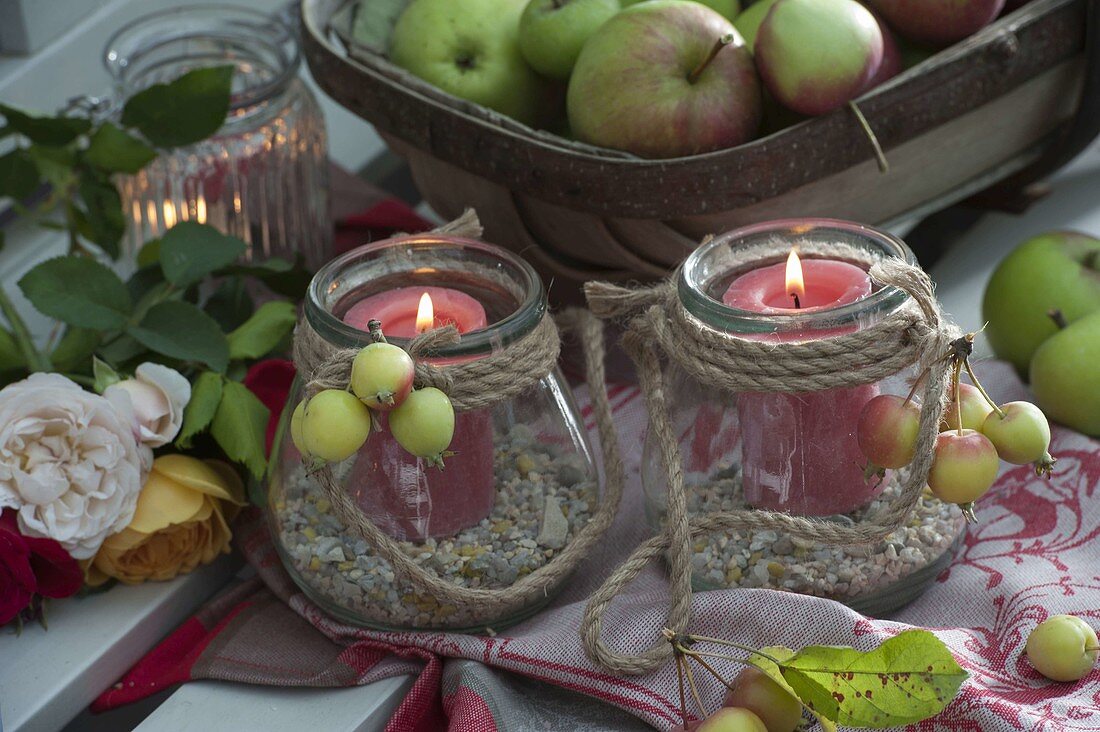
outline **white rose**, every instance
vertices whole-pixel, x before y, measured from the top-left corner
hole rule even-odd
[[[191,397],[191,386],[188,380],[175,370],[159,364],[146,362],[137,367],[134,378],[121,381],[109,386],[103,395],[113,402],[121,401],[123,393],[129,398],[135,419],[135,432],[140,442],[154,448],[162,446],[174,439],[179,432],[182,423],[184,410]]]
[[[59,374],[38,373],[0,390],[0,508],[15,508],[20,528],[26,535],[53,538],[76,559],[93,557],[105,538],[129,526],[152,457],[150,448],[138,444],[133,435],[133,417],[126,403],[119,405],[86,390]]]

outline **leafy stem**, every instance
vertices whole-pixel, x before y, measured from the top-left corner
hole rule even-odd
[[[11,326],[13,336],[17,343],[27,368],[31,372],[49,371],[52,367],[48,358],[38,350],[33,341],[28,328],[4,289],[0,286],[0,310]]]

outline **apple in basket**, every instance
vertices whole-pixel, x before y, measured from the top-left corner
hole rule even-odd
[[[819,115],[835,110],[861,94],[878,72],[883,59],[884,41],[878,22],[869,10],[855,0],[779,0],[767,15],[758,29],[754,51],[758,67],[767,88],[778,101],[788,108],[805,115]]]
[[[738,0],[695,0],[714,9],[730,20],[732,20],[738,16],[741,11],[741,2]],[[622,0],[622,6],[626,7],[648,0]]]
[[[752,58],[732,23],[715,10],[690,0],[648,0],[626,8],[602,25],[587,41],[578,59],[566,93],[570,126],[577,139],[591,144],[624,150],[647,158],[670,158],[728,148],[752,139],[759,128],[762,112],[761,93]]]
[[[537,125],[548,111],[554,95],[548,83],[529,66],[522,55],[518,39],[520,18],[527,0],[413,0],[399,17],[390,40],[390,59],[397,65],[453,95],[485,106],[527,124]]]
[[[735,27],[742,35],[750,51],[754,51],[756,35],[760,26],[770,10],[779,0],[758,0],[737,16],[734,22]]]
[[[619,0],[530,0],[520,19],[519,34],[520,45],[524,57],[535,70],[551,78],[562,80],[568,79],[584,44],[595,30],[620,10]]]
[[[948,45],[971,35],[994,20],[1005,6],[1005,0],[868,0],[872,5],[900,35],[912,41],[940,46]]]

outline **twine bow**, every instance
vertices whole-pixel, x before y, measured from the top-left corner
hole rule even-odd
[[[591,311],[603,318],[631,317],[622,344],[635,362],[668,483],[667,522],[664,530],[640,545],[590,598],[580,626],[585,653],[594,661],[620,674],[645,674],[657,669],[671,658],[670,645],[662,639],[638,655],[610,649],[601,638],[603,618],[612,600],[652,561],[666,552],[672,589],[666,625],[678,634],[685,631],[690,619],[692,596],[692,548],[694,540],[712,532],[776,530],[797,537],[829,544],[854,545],[876,542],[903,526],[925,487],[946,398],[949,363],[944,357],[959,331],[943,317],[930,279],[920,268],[896,259],[871,258],[866,251],[843,244],[822,245],[807,243],[799,248],[868,264],[872,280],[908,293],[912,303],[858,331],[828,339],[798,343],[778,343],[744,339],[707,326],[684,308],[671,281],[636,290],[599,282],[588,283],[585,288]],[[726,392],[800,392],[872,383],[917,362],[927,371],[916,451],[897,497],[860,523],[849,528],[833,522],[766,510],[742,510],[713,513],[692,518],[688,515],[681,454],[669,413],[661,364],[662,355],[701,383]],[[789,243],[776,243],[755,248],[743,259],[756,262],[761,254],[783,254]]]

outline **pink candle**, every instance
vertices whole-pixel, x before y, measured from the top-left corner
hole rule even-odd
[[[744,393],[738,395],[738,412],[742,436],[742,478],[746,501],[757,507],[815,516],[850,512],[871,500],[882,488],[864,480],[861,467],[864,461],[856,440],[855,427],[863,406],[879,392],[876,384],[803,393]],[[800,264],[794,252],[788,263],[760,267],[734,279],[723,297],[723,302],[733,308],[771,315],[789,315],[819,312],[855,302],[871,293],[871,282],[866,270],[846,262],[812,258]],[[788,331],[763,334],[758,337],[779,342],[798,342],[851,332],[859,326],[853,325],[828,331]]]
[[[431,537],[449,536],[476,524],[490,513],[495,499],[494,450],[491,413],[486,409],[456,413],[455,432],[450,450],[457,453],[446,459],[446,468],[441,471],[425,465],[423,461],[408,454],[390,435],[382,417],[383,431],[371,435],[352,469],[353,494],[360,506],[384,531],[401,540],[421,540]],[[403,287],[367,297],[354,304],[344,317],[344,322],[366,332],[370,319],[380,320],[384,334],[395,337],[410,338],[427,329],[452,324],[462,333],[487,327],[485,308],[474,298],[458,290],[440,287]],[[417,321],[422,299],[426,292],[433,308],[431,325]],[[435,364],[453,363],[461,359],[436,359]]]

